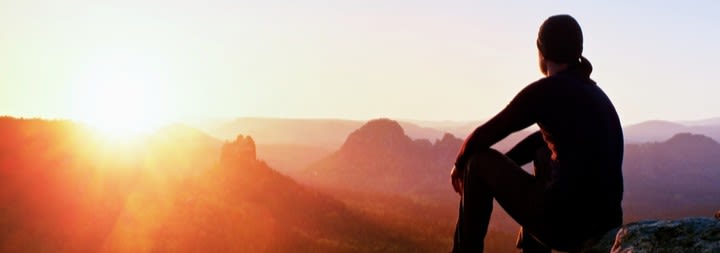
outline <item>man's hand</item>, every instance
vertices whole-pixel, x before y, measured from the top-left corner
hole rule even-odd
[[[461,197],[463,193],[463,172],[459,171],[456,167],[453,167],[451,171],[451,182],[456,193],[457,192]]]

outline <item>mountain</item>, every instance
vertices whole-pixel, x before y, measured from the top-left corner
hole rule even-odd
[[[221,141],[192,127],[177,125],[162,129],[145,139],[108,140],[89,129],[69,121],[53,121],[0,117],[0,214],[0,252],[124,252],[151,251],[194,252],[200,251],[281,252],[435,252],[448,250],[457,208],[457,196],[450,187],[448,173],[462,140],[448,133],[435,140],[413,139],[399,122],[387,119],[373,120],[349,132],[342,144],[335,149],[306,150],[306,154],[315,153],[316,162],[294,174],[295,180],[279,172],[262,155],[274,152],[289,164],[295,159],[283,150],[257,144],[255,137],[237,136],[230,141]],[[624,165],[626,221],[704,216],[717,211],[720,200],[720,144],[706,135],[682,133],[660,141],[626,145]],[[490,252],[511,252],[517,225],[497,207],[486,242]],[[519,139],[522,135],[514,135],[497,148],[502,150]],[[303,150],[314,146],[294,145],[287,149]]]
[[[258,147],[258,155],[275,169],[287,173],[295,173],[323,157],[329,155],[343,144],[348,135],[365,124],[363,121],[332,119],[294,119],[272,118],[258,118],[248,117],[228,121],[216,120],[192,124],[192,126],[203,131],[220,140],[231,140],[238,133],[244,133],[255,137]],[[412,139],[426,139],[432,142],[443,138],[447,132],[463,139],[480,124],[475,122],[428,121],[402,120],[397,122],[403,129],[406,135]],[[509,136],[494,147],[504,152],[530,133],[530,131],[522,131]]]
[[[350,133],[364,124],[362,121],[331,119],[293,119],[271,118],[241,118],[231,121],[216,121],[194,124],[198,128],[221,140],[230,140],[238,133],[244,133],[255,137],[258,147],[258,154],[260,158],[266,161],[274,168],[287,173],[294,173],[321,158],[328,155],[341,146],[345,139]],[[433,128],[420,126],[411,122],[399,122],[410,138],[435,140],[443,137],[444,132]]]
[[[214,121],[202,124],[194,124],[199,128],[219,139],[228,140],[234,138],[237,133],[244,133],[256,137],[258,144],[281,144],[304,145],[335,149],[340,146],[347,135],[364,124],[364,121],[335,119],[302,119],[280,118],[265,118],[247,117],[228,121]],[[432,140],[442,138],[444,132],[431,127],[426,127],[407,121],[401,121],[401,125],[412,138],[419,139],[428,139]]]
[[[421,213],[432,217],[414,219],[414,223],[418,224],[418,220],[433,221],[440,224],[432,226],[438,238],[448,239],[452,233],[457,215],[458,196],[452,189],[449,180],[449,173],[463,140],[446,133],[443,138],[432,142],[425,139],[413,140],[405,132],[399,122],[388,119],[377,119],[370,121],[350,134],[343,145],[332,154],[310,165],[301,173],[293,174],[302,183],[320,188],[357,209],[365,209],[369,206],[379,212],[395,217],[394,220],[408,219],[406,216]],[[518,226],[497,204],[486,243],[489,252],[512,252]],[[512,142],[523,136],[524,132],[512,136],[508,141]],[[503,144],[502,149],[508,149],[508,144]],[[389,199],[393,201],[382,201]]]
[[[218,139],[227,140],[233,139],[236,133],[246,133],[256,137],[258,144],[263,145],[267,144],[300,145],[322,147],[326,149],[336,149],[343,143],[348,134],[363,125],[365,121],[332,119],[294,119],[272,118],[257,118],[247,117],[234,120],[216,120],[191,124],[195,128],[203,130]],[[674,121],[652,120],[630,125],[623,127],[627,143],[639,143],[665,140],[678,133],[687,132],[706,135],[715,139],[720,139],[720,118],[711,118],[701,120],[672,122]],[[398,120],[399,124],[404,128],[407,135],[414,139],[426,139],[431,140],[440,139],[446,132],[463,139],[484,121],[432,121],[410,120]]]
[[[631,143],[639,143],[655,141],[664,140],[678,133],[687,131],[688,127],[681,124],[668,121],[654,120],[652,121],[648,121],[624,127],[623,131],[625,136],[626,142]]]
[[[370,121],[350,134],[343,145],[332,154],[310,165],[303,171],[294,175],[301,183],[320,188],[355,209],[389,218],[383,219],[392,224],[413,224],[409,230],[427,231],[417,237],[430,241],[436,241],[440,251],[448,251],[450,241],[457,215],[458,195],[453,191],[449,181],[449,172],[462,141],[450,134],[445,134],[443,138],[432,142],[425,139],[414,140],[407,135],[399,122],[388,119],[378,119]],[[490,232],[486,238],[486,249],[490,252],[513,252],[513,245],[518,227],[501,208],[497,207],[490,228]]]
[[[371,121],[348,136],[347,140],[339,150],[309,167],[305,174],[300,177],[302,181],[312,185],[322,185],[329,188],[378,193],[395,194],[419,201],[430,199],[448,209],[443,212],[452,214],[455,198],[449,186],[447,164],[452,164],[455,153],[461,143],[460,139],[448,135],[443,141],[433,142],[410,139],[396,121],[385,119]],[[717,210],[720,202],[720,155],[720,144],[706,136],[681,132],[662,142],[626,145],[624,163],[625,197],[623,202],[626,222],[647,219],[669,219],[690,216],[705,216]],[[517,225],[497,207],[490,232],[500,241],[507,242],[508,234],[517,229]],[[505,251],[510,250],[510,246],[497,248]]]
[[[143,195],[145,199],[142,209],[117,221],[123,225],[115,228],[124,231],[136,231],[130,236],[124,236],[110,242],[111,248],[120,247],[136,251],[144,249],[147,240],[152,239],[152,251],[171,252],[370,252],[385,251],[390,248],[398,252],[430,252],[422,244],[357,211],[348,208],[345,204],[319,192],[301,185],[274,170],[256,158],[256,148],[253,138],[240,135],[234,141],[223,144],[219,162],[217,166],[176,186],[174,194],[152,201],[154,197],[149,192]],[[160,224],[148,228],[147,223],[155,221]],[[146,213],[158,214],[149,221]]]
[[[327,185],[340,185],[349,189],[362,189],[369,191],[415,195],[423,195],[452,196],[453,192],[447,185],[447,175],[462,141],[449,134],[434,142],[424,139],[414,140],[407,136],[398,122],[387,119],[377,119],[369,122],[350,134],[339,150],[327,157],[309,166],[301,177],[312,184]]]
[[[625,181],[625,198],[624,203],[627,220],[635,220],[653,218],[677,218],[687,216],[705,216],[714,212],[719,208],[720,198],[720,168],[720,144],[706,136],[687,133],[680,133],[663,142],[626,145],[623,169]]]
[[[637,124],[626,126],[624,130],[625,139],[626,143],[661,142],[679,133],[689,133],[705,135],[714,139],[720,139],[720,122],[718,122],[718,118],[712,118],[712,119],[692,121],[675,122],[667,121],[655,120],[643,122]]]
[[[145,140],[121,141],[107,141],[73,122],[0,118],[0,205],[0,252],[435,252],[448,249],[449,235],[447,222],[423,214],[401,213],[389,208],[380,213],[377,205],[349,204],[308,186],[301,185],[279,173],[257,158],[257,150],[253,138],[242,135],[230,142],[221,142],[219,149],[215,140],[192,128],[176,126],[162,130]],[[405,203],[406,210],[425,208],[414,203]],[[379,202],[396,203],[393,199]],[[189,168],[211,164],[204,168]]]
[[[412,139],[405,131],[399,122],[388,119],[377,119],[370,121],[350,134],[340,148],[335,152],[319,161],[308,166],[301,177],[315,184],[340,184],[350,188],[359,187],[380,192],[391,192],[407,194],[436,194],[445,195],[454,194],[447,187],[448,173],[464,140],[447,133],[441,138],[433,141],[425,139]],[[530,132],[522,131],[510,136],[493,147],[499,150],[506,151],[526,136]],[[351,183],[346,181],[352,179]]]

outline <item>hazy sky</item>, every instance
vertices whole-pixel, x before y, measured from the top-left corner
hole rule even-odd
[[[696,119],[720,116],[720,85],[717,74],[720,69],[720,1],[566,1],[422,1],[414,0],[318,1],[177,1],[114,1],[0,0],[0,114],[27,117],[90,119],[130,119],[172,121],[187,119],[250,116],[370,119],[380,117],[433,120],[476,120],[488,118],[502,108],[524,86],[539,78],[535,41],[538,27],[547,16],[568,12],[581,22],[585,35],[585,54],[595,66],[593,77],[613,100],[625,124],[651,119]]]

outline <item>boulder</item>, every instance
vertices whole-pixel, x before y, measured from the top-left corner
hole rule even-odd
[[[632,223],[625,225],[621,228],[610,231],[598,241],[580,250],[583,253],[598,253],[602,252],[621,253],[679,253],[686,252],[709,253],[720,253],[720,219],[708,217],[693,217],[674,220],[651,220]]]

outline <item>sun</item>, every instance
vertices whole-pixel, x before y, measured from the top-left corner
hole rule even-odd
[[[149,65],[140,57],[124,54],[111,54],[92,61],[79,73],[72,99],[73,103],[73,118],[86,124],[108,137],[121,138],[136,136],[149,133],[167,124],[164,113],[168,103],[163,98],[162,88],[164,81],[154,67]]]
[[[106,135],[113,137],[126,137],[148,133],[159,128],[162,124],[155,106],[158,102],[153,100],[152,96],[144,87],[143,83],[136,80],[128,80],[119,79],[115,80],[110,80],[86,92],[87,97],[81,98],[85,101],[86,107],[82,109],[83,112],[80,120]]]

